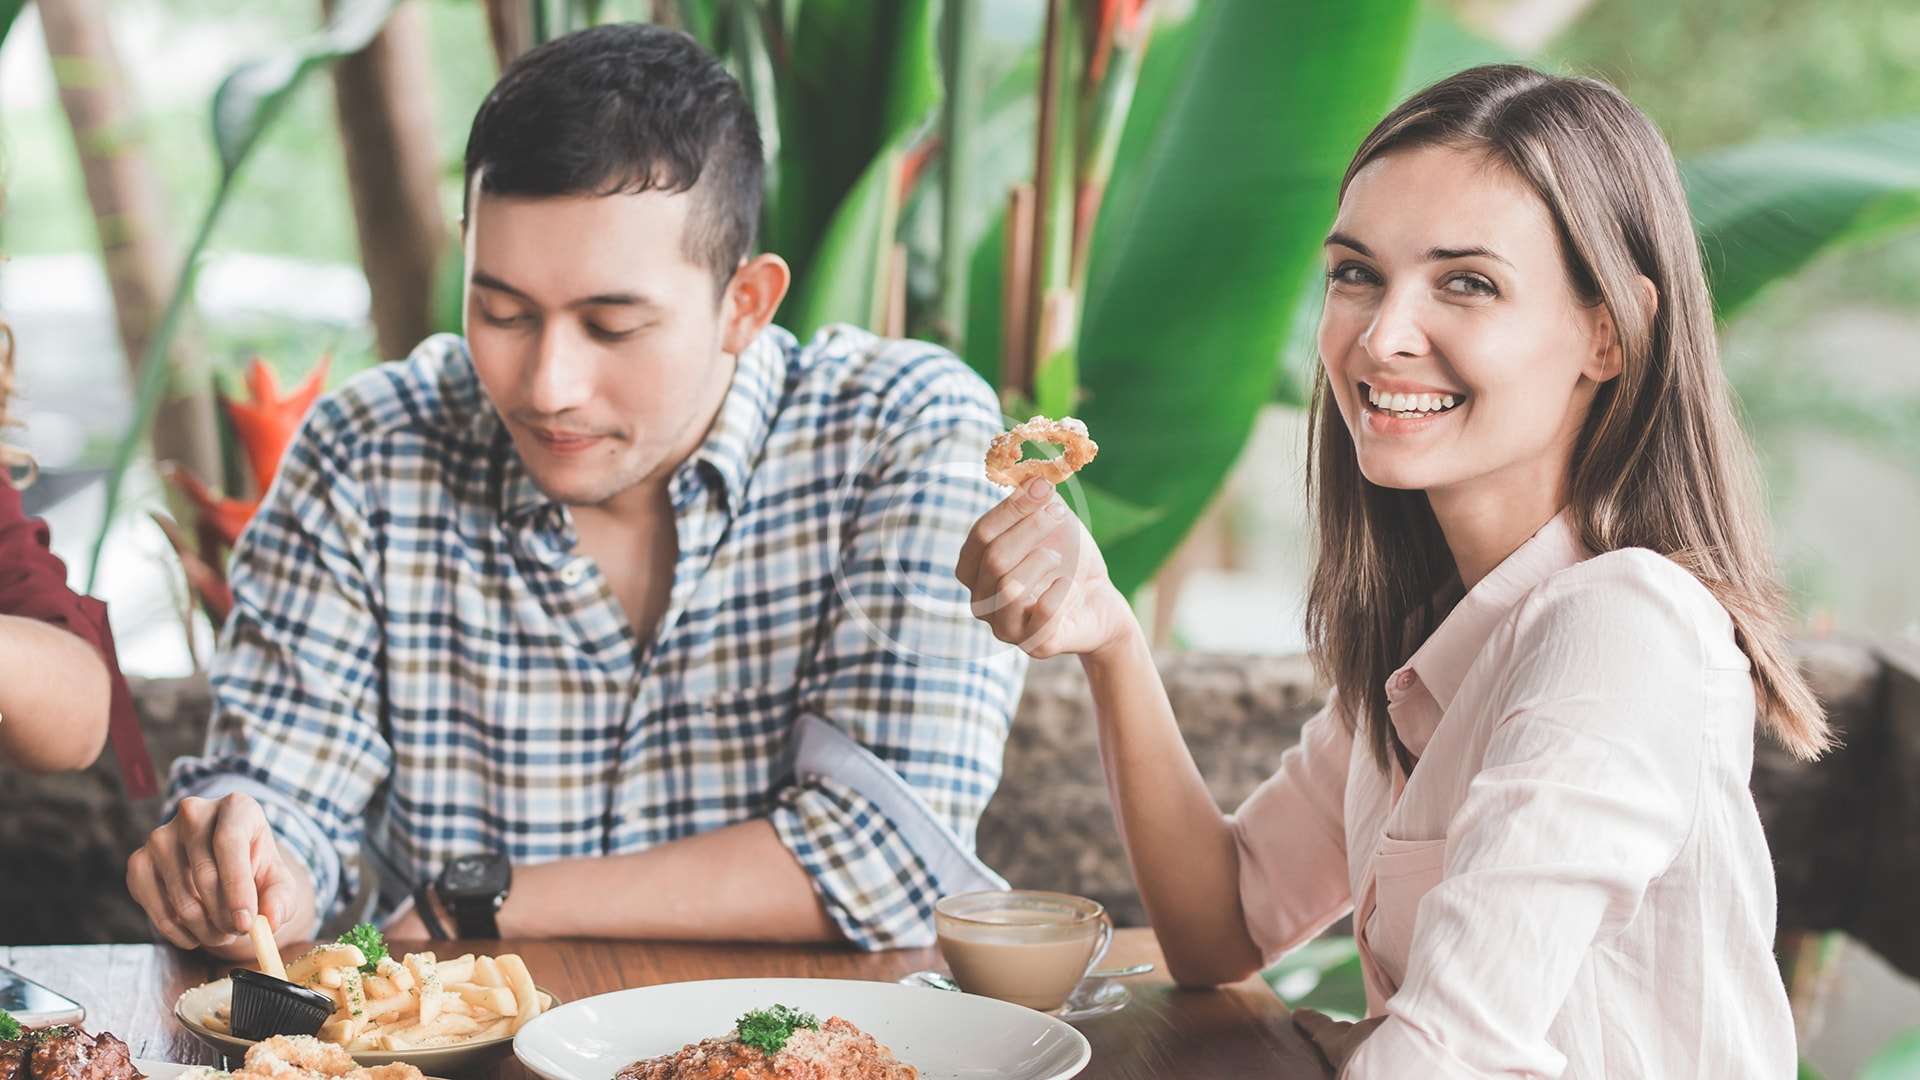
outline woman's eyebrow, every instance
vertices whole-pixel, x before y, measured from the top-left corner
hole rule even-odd
[[[1370,258],[1374,257],[1373,252],[1365,245],[1353,237],[1342,232],[1336,231],[1329,234],[1324,242],[1324,246],[1344,246]]]
[[[1511,262],[1490,249],[1480,246],[1458,248],[1434,247],[1429,249],[1426,254],[1427,261],[1444,261],[1474,257],[1483,257],[1492,259],[1511,267]]]
[[[1496,252],[1483,246],[1451,247],[1437,246],[1428,249],[1425,255],[1426,261],[1435,262],[1474,257],[1489,258],[1511,267],[1513,263]],[[1364,243],[1348,234],[1336,231],[1329,234],[1324,242],[1325,246],[1343,246],[1371,259],[1376,256]]]

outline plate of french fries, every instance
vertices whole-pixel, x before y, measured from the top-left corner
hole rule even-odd
[[[505,1055],[520,1027],[555,1004],[554,994],[537,988],[526,965],[517,954],[485,955],[470,953],[444,959],[429,951],[407,953],[396,960],[373,927],[362,925],[332,943],[318,945],[285,967],[270,937],[255,940],[262,972],[332,996],[336,1007],[316,1034],[319,1039],[344,1047],[358,1063],[369,1067],[406,1061],[429,1075],[445,1075]],[[231,1034],[232,980],[221,979],[186,991],[176,1003],[176,1016],[183,1025],[224,1054],[242,1055],[252,1042]]]

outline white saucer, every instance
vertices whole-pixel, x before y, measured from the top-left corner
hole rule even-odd
[[[1130,989],[1120,980],[1112,978],[1090,978],[1081,983],[1062,1006],[1045,1014],[1072,1024],[1116,1012],[1125,1007],[1132,999]],[[902,985],[955,991],[948,975],[944,972],[925,970],[911,973],[896,980]]]

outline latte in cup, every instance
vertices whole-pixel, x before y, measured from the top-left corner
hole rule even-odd
[[[1112,923],[1100,903],[1068,894],[1026,890],[973,892],[941,899],[936,905],[935,920],[939,946],[957,984],[966,992],[997,998],[1044,1012],[1061,1008],[1086,974],[1104,957],[1112,937]]]

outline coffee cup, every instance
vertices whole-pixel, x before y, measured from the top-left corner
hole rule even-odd
[[[1068,894],[1030,890],[998,890],[960,894],[939,899],[935,907],[936,931],[940,949],[960,989],[1046,1012],[1061,1008],[1082,980],[1101,960],[1112,942],[1113,925],[1103,906],[1096,901]]]

